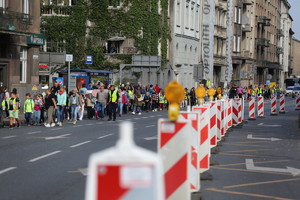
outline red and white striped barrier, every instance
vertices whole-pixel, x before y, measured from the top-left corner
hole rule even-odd
[[[231,99],[227,99],[228,104],[227,115],[228,119],[227,117],[227,122],[228,128],[231,128],[233,124],[233,112],[232,114],[233,110],[233,100]]]
[[[199,159],[200,164],[199,167],[200,173],[204,172],[208,170],[209,170],[210,162],[210,158],[209,160],[210,154],[210,121],[210,115],[209,108],[207,107],[200,106],[198,107],[193,107],[192,110],[200,113],[200,145],[199,152],[200,150]]]
[[[217,103],[215,102],[208,102],[204,104],[207,104],[209,106],[210,112],[210,144],[211,148],[217,146]]]
[[[294,109],[299,110],[300,110],[300,95],[298,95],[297,97],[296,95],[295,105],[296,103],[296,108]]]
[[[198,161],[200,151],[199,150],[199,146],[200,136],[199,132],[200,124],[200,116],[199,112],[183,112],[185,111],[181,112],[180,111],[179,120],[189,120],[191,121],[192,129],[190,133],[191,133],[191,143],[190,141],[191,147],[191,162],[189,165],[189,172],[190,172],[189,176],[191,187],[191,192],[195,192],[200,190],[200,180],[199,163],[199,159]]]
[[[255,97],[250,97],[249,102],[249,119],[255,119]]]
[[[285,113],[285,95],[284,94],[280,94],[280,99],[279,106],[280,104],[279,113]]]
[[[271,98],[271,115],[277,115],[277,104],[276,95],[272,95]]]
[[[221,100],[221,137],[225,136],[226,131],[225,128],[226,130],[225,122],[226,112],[225,101],[223,100]]]
[[[239,105],[239,109],[238,107],[239,113],[238,118],[238,122],[240,125],[243,121],[243,115],[242,117],[243,113],[242,115],[244,107],[243,106],[242,98],[240,98],[238,99]],[[255,111],[255,108],[254,109]]]
[[[244,122],[245,118],[244,120],[245,106],[245,99],[246,98],[242,97],[242,114],[241,112],[242,116],[242,122]]]
[[[189,176],[189,165],[191,161],[190,153],[191,149],[190,141],[191,141],[189,133],[192,131],[191,122],[188,120],[179,120],[176,122],[172,122],[161,118],[158,122],[158,153],[163,160],[163,170],[165,185],[165,200],[182,199],[191,199],[191,194]]]
[[[89,159],[87,182],[85,196],[85,200],[98,200],[102,199],[117,200],[140,199],[145,199],[150,200],[157,199],[161,200],[165,199],[164,191],[162,167],[162,161],[158,155],[145,149],[143,149],[135,145],[133,139],[133,128],[132,124],[128,122],[123,122],[120,127],[120,138],[117,143],[116,146],[100,152],[92,154]],[[175,179],[178,174],[176,174]]]
[[[264,97],[260,96],[258,96],[257,112],[258,117],[264,117]]]
[[[217,141],[220,141],[222,136],[221,133],[221,102],[219,99],[217,102]]]
[[[233,110],[232,115],[233,121],[232,119],[233,123],[233,126],[237,126],[238,125],[239,113],[239,103],[238,99],[233,99]]]

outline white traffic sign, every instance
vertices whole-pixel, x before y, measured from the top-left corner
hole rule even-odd
[[[86,56],[86,64],[93,64],[92,57],[93,56]]]
[[[288,173],[294,176],[300,175],[300,169],[289,167],[287,165],[286,169],[284,168],[277,168],[261,167],[255,167],[254,164],[253,159],[246,159],[246,169],[249,170],[263,171],[270,172],[277,172]]]
[[[261,138],[253,137],[252,133],[251,135],[250,133],[247,137],[247,139],[260,140],[276,141],[280,141],[282,139],[274,138]]]
[[[66,54],[66,62],[73,62],[73,54]]]

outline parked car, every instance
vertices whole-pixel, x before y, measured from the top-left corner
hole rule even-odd
[[[290,86],[286,88],[285,93],[286,96],[291,95],[293,91],[294,87],[295,86]]]
[[[295,98],[295,96],[300,95],[300,86],[296,86],[293,88],[292,97]]]

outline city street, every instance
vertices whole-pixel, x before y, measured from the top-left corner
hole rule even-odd
[[[121,121],[127,120],[134,123],[135,140],[138,145],[156,152],[157,118],[167,118],[167,112],[158,112],[144,113],[140,115],[126,115],[115,122],[84,120],[75,125],[67,123],[62,127],[47,128],[41,127],[23,127],[11,130],[6,129],[0,129],[0,192],[1,200],[31,200],[35,199],[52,200],[80,200],[84,199],[87,161],[90,154],[105,149],[114,145],[118,137],[118,128]],[[218,154],[212,154],[211,158],[217,165],[212,166],[209,171],[213,177],[213,180],[201,181],[201,194],[204,200],[217,200],[221,199],[232,200],[271,199],[299,199],[300,178],[299,174],[295,176],[300,168],[300,150],[299,111],[294,110],[294,100],[288,96],[286,104],[286,113],[275,116],[270,116],[270,100],[266,101],[265,113],[266,118],[250,121],[241,128],[234,128],[225,139],[219,147],[220,151]],[[247,119],[247,112],[245,113],[245,119]],[[248,103],[245,107],[247,111]]]

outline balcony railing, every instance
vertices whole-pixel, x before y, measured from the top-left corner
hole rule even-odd
[[[252,0],[242,0],[242,3],[245,5],[252,5]]]
[[[252,30],[251,25],[249,24],[243,24],[242,27],[242,31],[245,32],[251,32]]]
[[[265,16],[258,16],[258,24],[261,24],[265,26],[270,26],[271,24],[270,23],[271,19]]]
[[[267,47],[271,46],[270,45],[270,40],[268,40],[264,38],[258,38],[257,41],[257,45]]]
[[[29,26],[32,25],[32,19],[33,19],[31,15],[17,12],[7,10],[7,9],[0,8],[0,29],[4,30],[22,32],[28,32],[29,30]]]
[[[71,15],[72,11],[72,6],[68,6],[52,5],[46,5],[42,6],[41,12],[42,16],[67,16]]]
[[[284,51],[282,47],[277,47],[277,54],[283,54]]]

